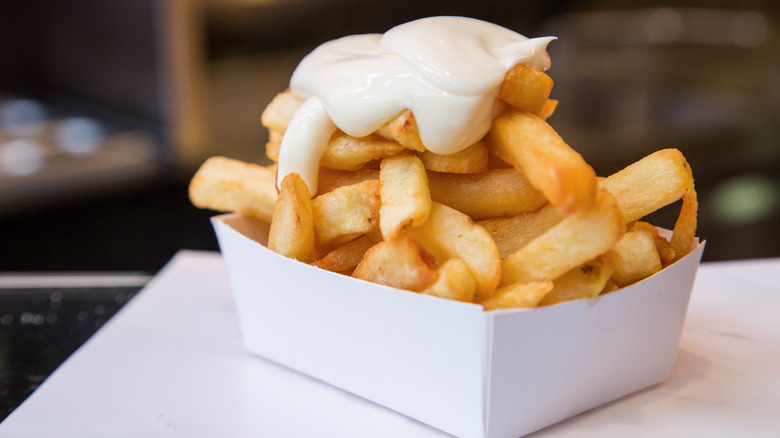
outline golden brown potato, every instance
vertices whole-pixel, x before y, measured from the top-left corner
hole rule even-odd
[[[315,197],[313,201],[314,219],[314,228],[318,245],[339,245],[345,243],[377,228],[380,202],[379,180],[369,180],[363,182],[341,187],[327,193]]]
[[[427,219],[431,209],[431,199],[426,171],[419,157],[412,153],[405,153],[382,159],[379,176],[380,180],[381,205],[379,213],[380,227],[384,239],[391,239],[403,229],[422,224]]]
[[[433,202],[428,220],[419,226],[410,230],[413,237],[418,241],[442,263],[452,258],[459,258],[466,263],[475,279],[477,284],[476,297],[482,300],[492,296],[501,277],[501,266],[497,247],[490,235],[485,229],[475,224],[468,216],[442,204]]]
[[[306,184],[297,173],[290,173],[282,181],[269,232],[268,248],[282,255],[305,262],[309,262],[314,258],[315,243],[312,202]]]
[[[590,208],[570,214],[545,232],[503,260],[501,285],[507,285],[517,282],[525,282],[553,280],[574,268],[607,252],[625,232],[625,224],[612,196],[607,191],[601,191],[596,202]]]
[[[436,201],[449,206],[468,215],[475,220],[516,215],[537,210],[548,202],[543,195],[530,184],[523,173],[515,169],[497,169],[475,174],[457,174],[429,172],[428,176],[431,198]]]
[[[332,169],[355,170],[362,168],[368,162],[397,154],[406,149],[396,141],[387,140],[377,135],[371,135],[364,137],[353,137],[338,131],[330,140],[321,160],[321,166]]]
[[[214,156],[205,161],[194,175],[189,186],[189,198],[196,207],[225,212],[239,212],[245,215],[268,222],[272,219],[277,198],[275,166],[267,167],[219,156]]]
[[[515,283],[498,289],[492,298],[485,300],[480,303],[486,311],[504,308],[530,308],[537,307],[539,303],[553,288],[553,281],[538,281],[525,283],[521,282]]]
[[[456,257],[448,260],[438,268],[438,278],[433,284],[422,291],[422,293],[452,300],[467,302],[471,302],[474,298],[476,290],[476,283],[472,274],[466,263]]]
[[[588,208],[593,202],[596,196],[597,181],[595,173],[591,166],[586,163],[582,156],[565,143],[552,127],[537,116],[530,113],[513,110],[507,110],[495,119],[487,138],[492,153],[523,172],[531,183],[535,187],[553,204],[566,213]]]
[[[498,97],[519,111],[528,112],[537,115],[539,115],[546,103],[553,87],[553,81],[545,72],[523,64],[517,64],[508,71],[499,89]]]
[[[438,172],[465,174],[484,172],[488,170],[489,154],[486,142],[482,140],[456,153],[445,155],[436,154],[427,150],[419,153],[426,169]]]
[[[349,274],[360,262],[368,249],[377,243],[377,241],[372,234],[366,234],[342,245],[328,253],[323,257],[311,264],[323,269],[339,273],[344,273]]]
[[[596,297],[604,290],[610,278],[615,270],[615,263],[611,254],[609,254],[595,259],[573,269],[553,281],[554,285],[552,290],[539,302],[539,306],[544,306],[579,299]]]
[[[433,283],[438,277],[436,259],[406,233],[401,233],[394,238],[377,243],[368,250],[362,260],[354,270],[353,276],[371,282],[416,292],[422,291]]]

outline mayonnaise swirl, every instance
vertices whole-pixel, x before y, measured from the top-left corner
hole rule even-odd
[[[352,35],[324,43],[304,58],[293,73],[290,84],[291,91],[305,100],[292,119],[282,140],[278,161],[277,186],[288,173],[299,173],[307,185],[312,196],[316,193],[319,164],[331,136],[337,129],[356,137],[368,135],[408,108],[414,114],[421,140],[426,149],[438,154],[455,153],[475,143],[487,133],[500,108],[496,98],[499,87],[509,69],[521,63],[543,70],[549,69],[550,61],[545,48],[554,37],[535,38],[531,39],[498,25],[470,18],[443,16],[421,19],[394,27],[384,34]]]

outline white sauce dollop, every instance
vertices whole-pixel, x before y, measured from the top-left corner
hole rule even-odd
[[[371,34],[349,36],[324,43],[304,58],[293,73],[290,85],[291,91],[305,100],[291,121],[282,140],[278,163],[277,186],[288,173],[299,173],[313,196],[316,192],[319,163],[330,138],[337,129],[356,137],[368,135],[407,109],[411,110],[417,122],[420,138],[426,149],[438,154],[455,153],[475,143],[487,133],[500,108],[496,98],[499,87],[509,69],[521,63],[546,71],[551,64],[545,48],[555,37],[548,37],[531,39],[498,25],[470,18],[443,16],[417,20],[392,28],[383,35]]]

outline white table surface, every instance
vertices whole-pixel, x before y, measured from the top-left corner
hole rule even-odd
[[[447,435],[404,416],[273,363],[244,353],[224,264],[218,253],[182,251],[127,305],[67,361],[0,426],[1,437],[331,437],[441,437]],[[534,433],[529,437],[780,437],[780,284],[780,259],[708,263],[700,267],[683,336],[676,370],[670,380]]]

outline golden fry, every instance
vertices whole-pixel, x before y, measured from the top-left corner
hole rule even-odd
[[[540,236],[562,220],[564,216],[554,205],[548,205],[537,211],[506,218],[498,218],[479,221],[476,223],[485,228],[491,235],[497,245],[501,259],[505,258],[517,251],[534,239]]]
[[[486,142],[482,140],[456,153],[445,155],[436,154],[427,150],[419,153],[426,169],[438,172],[465,174],[484,172],[488,170],[489,153]]]
[[[269,232],[268,248],[282,255],[309,263],[314,256],[315,242],[312,203],[306,184],[297,173],[290,173],[282,181]]]
[[[294,115],[303,102],[301,99],[288,90],[287,91],[277,94],[270,104],[266,107],[261,116],[261,124],[271,131],[275,131],[279,133],[284,133]]]
[[[380,180],[381,205],[379,213],[380,229],[385,239],[391,239],[403,229],[421,224],[427,219],[431,209],[431,200],[426,171],[419,157],[412,153],[405,153],[382,159],[379,176]]]
[[[482,301],[492,296],[501,278],[501,265],[497,247],[490,235],[485,229],[477,225],[466,215],[442,204],[433,201],[428,219],[421,225],[410,230],[413,237],[418,241],[442,263],[452,258],[459,258],[466,263],[475,279],[477,284],[476,297]]]
[[[676,149],[664,149],[651,154],[600,181],[599,187],[606,189],[614,196],[619,208],[627,222],[632,222],[680,199],[687,193],[693,189],[693,179],[690,168],[683,155]]]
[[[597,179],[594,171],[577,152],[564,142],[554,129],[543,120],[530,113],[513,110],[506,110],[495,120],[487,138],[491,151],[500,158],[523,172],[534,187],[544,194],[550,202],[566,213],[588,208],[593,202],[596,196]]]
[[[345,243],[375,229],[378,225],[378,220],[380,203],[379,180],[369,180],[359,183],[341,187],[327,193],[318,196],[313,199],[314,221],[314,228],[318,244],[324,245],[329,244],[337,245]]]
[[[623,287],[652,275],[661,270],[663,266],[656,245],[655,238],[652,231],[641,226],[632,228],[614,245],[612,249],[616,262],[615,270],[612,280],[618,287]]]
[[[604,290],[615,269],[615,262],[611,254],[599,257],[592,261],[586,263],[573,269],[553,281],[554,285],[552,290],[539,302],[539,306],[544,306],[579,299],[596,297]]]
[[[472,274],[466,263],[456,257],[448,260],[438,268],[438,278],[433,284],[422,291],[422,293],[448,299],[465,302],[472,302],[476,291],[476,283]]]
[[[191,201],[196,207],[209,209],[223,212],[239,212],[248,216],[270,222],[272,218],[277,198],[275,167],[268,167],[246,163],[225,157],[215,156],[205,161],[194,175],[189,186],[189,196]]]
[[[516,109],[521,111],[539,115],[547,101],[553,86],[553,81],[545,72],[523,64],[518,64],[511,68],[507,73],[499,89],[498,97]]]
[[[518,282],[498,289],[492,298],[485,300],[480,303],[486,311],[504,308],[530,308],[537,307],[544,297],[552,290],[554,285],[552,281],[539,281],[526,283]]]
[[[362,182],[369,180],[379,180],[379,171],[376,169],[370,169],[366,168],[353,171],[348,171],[321,167],[319,171],[318,180],[318,195],[327,193],[337,188]]]
[[[387,139],[396,141],[408,149],[422,152],[426,150],[420,139],[417,125],[413,114],[410,110],[406,110],[398,116],[386,123],[375,132],[377,134]]]
[[[498,169],[476,174],[456,174],[429,172],[428,176],[431,198],[436,201],[449,206],[468,215],[475,220],[515,215],[528,212],[535,211],[547,203],[545,197],[530,184],[523,173],[515,169]]]
[[[502,263],[502,275],[501,286],[519,282],[525,282],[553,280],[568,271],[608,251],[612,246],[625,232],[625,224],[612,196],[607,191],[601,191],[595,203],[590,208],[570,214],[544,233],[504,259]]]
[[[340,273],[350,273],[360,262],[368,249],[378,242],[371,234],[366,234],[340,246],[314,262],[312,264],[322,269]]]
[[[401,233],[394,238],[377,243],[366,252],[363,259],[354,270],[353,277],[376,283],[398,288],[417,292],[422,291],[433,283],[437,279],[436,260],[424,248],[406,233]]]
[[[362,168],[368,162],[397,154],[405,149],[402,145],[395,141],[388,140],[376,135],[371,135],[364,137],[353,137],[339,132],[331,138],[321,160],[321,166],[332,169],[355,170]]]

